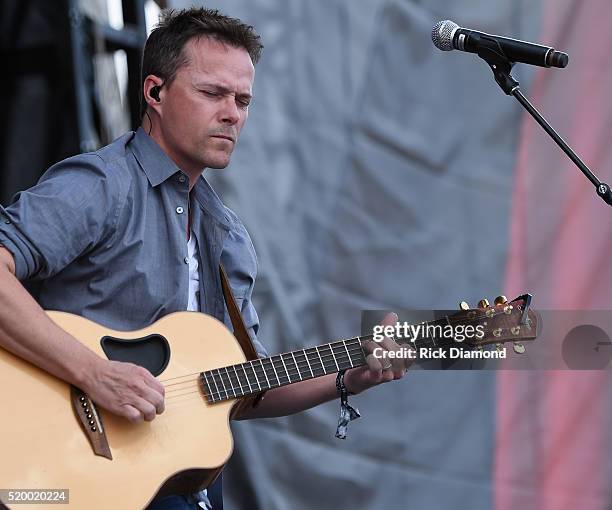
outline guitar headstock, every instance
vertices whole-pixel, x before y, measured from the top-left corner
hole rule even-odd
[[[538,315],[530,308],[532,296],[529,294],[525,294],[509,302],[504,296],[498,296],[492,305],[485,299],[480,301],[477,308],[471,309],[467,303],[461,302],[460,307],[461,311],[453,317],[463,324],[478,327],[482,334],[470,338],[466,338],[462,343],[473,348],[481,348],[486,345],[496,344],[499,349],[504,343],[513,342],[514,351],[520,354],[526,351],[522,341],[533,340],[538,336],[540,327]]]

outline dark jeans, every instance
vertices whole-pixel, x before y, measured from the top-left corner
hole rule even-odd
[[[160,499],[156,499],[146,510],[202,510],[201,507],[194,503],[190,503],[186,497],[177,495],[171,495]]]
[[[192,503],[189,499],[184,496],[176,495],[172,495],[153,501],[147,508],[147,510],[201,510],[201,507],[196,503]],[[213,507],[213,510],[223,510],[222,489],[222,472],[215,482],[208,488],[207,493],[209,499]]]

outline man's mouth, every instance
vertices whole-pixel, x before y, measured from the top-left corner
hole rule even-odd
[[[220,138],[232,141],[233,142],[235,141],[233,137],[229,135],[218,134],[216,135],[212,135],[213,137]]]

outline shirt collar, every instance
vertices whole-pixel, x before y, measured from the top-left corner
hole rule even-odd
[[[156,187],[180,170],[158,144],[140,127],[136,132],[131,144],[133,153],[146,175],[152,187]],[[229,230],[231,221],[221,200],[204,177],[200,176],[193,188],[193,194],[200,208],[215,218],[225,229]]]
[[[214,190],[203,176],[200,176],[197,181],[192,190],[193,195],[200,208],[215,218],[223,228],[230,231],[231,220],[223,203]]]
[[[136,132],[131,144],[133,152],[135,156],[150,182],[151,186],[156,187],[178,171],[181,171],[157,143],[140,127]]]

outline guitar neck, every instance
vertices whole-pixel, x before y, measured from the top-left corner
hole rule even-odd
[[[249,395],[333,373],[366,364],[362,343],[373,340],[372,334],[345,340],[341,340],[319,346],[294,351],[202,372],[200,379],[209,402],[217,402]],[[401,342],[411,344],[412,348],[439,346],[443,346],[439,338],[435,342],[430,338],[418,338],[413,342]],[[447,324],[447,318],[423,324],[428,325],[436,325]],[[454,340],[447,339],[442,343],[450,345]]]

